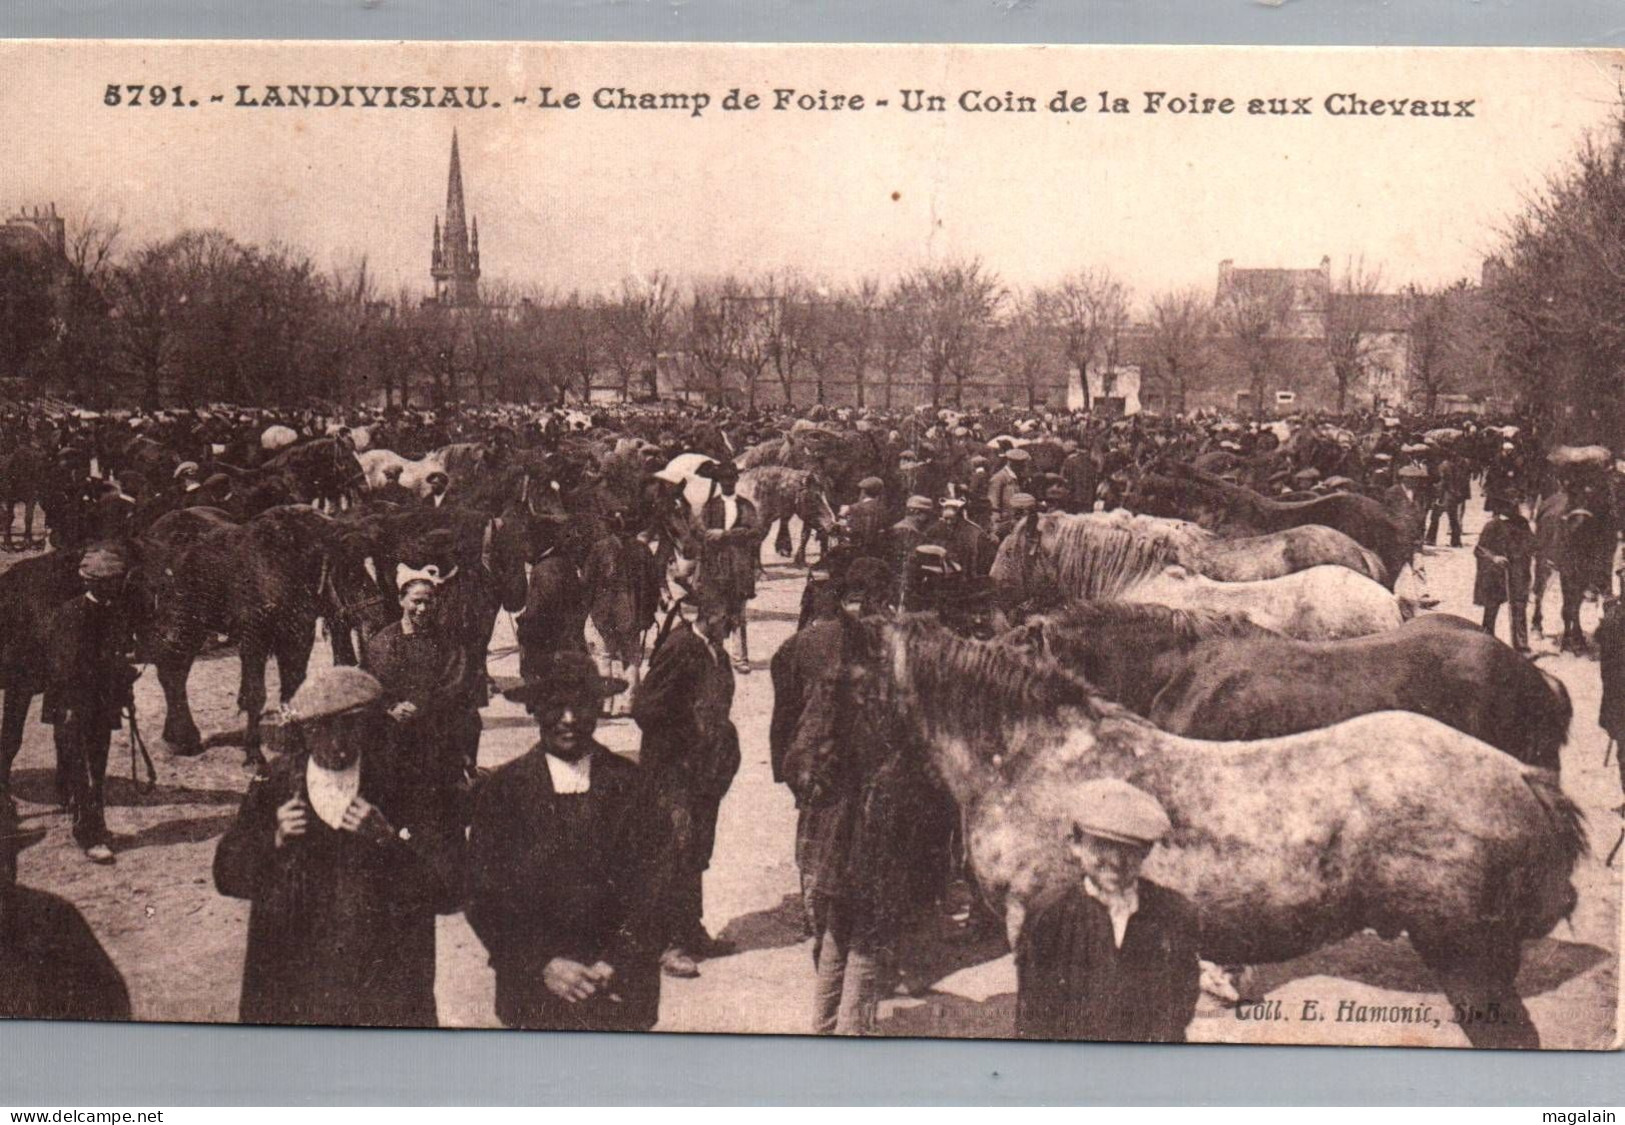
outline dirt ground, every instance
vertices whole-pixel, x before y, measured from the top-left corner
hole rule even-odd
[[[144,796],[132,788],[126,741],[116,735],[107,794],[118,863],[102,868],[85,861],[70,839],[66,817],[51,809],[52,750],[48,731],[31,718],[13,785],[26,819],[49,826],[49,836],[20,857],[20,881],[64,895],[80,908],[127,979],[138,1020],[232,1022],[237,1008],[248,905],[216,894],[209,872],[216,841],[229,825],[248,778],[239,745],[243,717],[235,712],[237,661],[229,649],[198,662],[190,682],[194,711],[211,749],[197,759],[170,758],[154,738],[160,786]],[[810,942],[802,934],[793,849],[795,814],[791,797],[769,775],[767,733],[772,697],[766,662],[794,626],[803,575],[772,556],[749,617],[755,673],[740,677],[735,709],[745,762],[721,810],[715,860],[706,880],[706,923],[712,932],[738,943],[735,954],[703,963],[699,979],[664,981],[660,1031],[802,1033],[808,1029],[813,982]],[[1573,734],[1563,756],[1563,786],[1586,811],[1593,852],[1574,873],[1580,903],[1573,917],[1545,939],[1527,944],[1519,985],[1545,1047],[1600,1049],[1615,1039],[1622,864],[1603,866],[1621,831],[1619,773],[1604,761],[1606,738],[1596,724],[1600,687],[1596,661],[1556,654],[1552,638],[1536,638],[1543,666],[1565,681],[1576,705]],[[1407,943],[1362,935],[1287,964],[1257,967],[1249,993],[1282,1002],[1280,1020],[1205,1000],[1190,1031],[1195,1041],[1466,1045],[1441,993]],[[909,959],[930,989],[882,1004],[880,1030],[886,1035],[1005,1036],[1013,1026],[1015,977],[999,936],[942,914],[911,942]],[[482,948],[460,914],[440,919],[437,994],[441,1022],[454,1027],[493,1027],[493,979]],[[1440,599],[1439,610],[1477,617],[1471,602],[1473,536],[1483,517],[1476,499],[1469,508],[1467,547],[1429,549],[1424,560],[1427,590]],[[494,767],[524,752],[532,737],[524,711],[498,699],[486,712],[480,762]],[[1340,1004],[1429,1006],[1440,1022],[1402,1025],[1297,1018],[1309,1000],[1336,1014]],[[162,696],[150,670],[136,686],[144,730],[162,729]],[[618,752],[635,754],[638,732],[628,719],[613,719],[600,726],[600,738]],[[511,621],[499,620],[494,649],[512,645]],[[516,656],[492,662],[493,674],[516,675]],[[1547,599],[1548,629],[1557,627],[1556,582]],[[318,643],[312,669],[329,662],[325,643]],[[1588,605],[1584,624],[1593,628],[1599,610]],[[1417,593],[1416,581],[1407,575],[1400,592]]]

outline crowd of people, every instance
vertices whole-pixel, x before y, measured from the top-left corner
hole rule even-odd
[[[296,411],[230,407],[101,413],[25,404],[0,413],[0,499],[42,508],[52,553],[73,557],[80,588],[44,616],[45,722],[54,727],[58,797],[89,860],[117,860],[101,795],[112,734],[133,717],[132,690],[163,577],[142,571],[144,534],[168,514],[202,508],[241,524],[280,504],[315,503],[337,523],[399,509],[416,519],[410,544],[366,557],[387,622],[363,628],[355,662],[312,674],[274,711],[272,749],[214,855],[214,886],[251,904],[240,1011],[244,1022],[434,1026],[435,916],[464,910],[496,973],[496,1018],[511,1028],[642,1030],[658,1022],[661,977],[690,978],[731,947],[706,931],[703,888],[723,803],[743,760],[733,710],[737,676],[754,674],[747,621],[771,521],[785,521],[775,551],[788,557],[790,515],[820,540],[797,629],[771,657],[770,765],[800,810],[794,847],[813,946],[809,1031],[864,1035],[903,967],[905,938],[966,874],[954,801],[904,748],[886,701],[839,675],[864,617],[927,612],[964,635],[988,638],[1043,606],[989,577],[1001,545],[1022,553],[1042,513],[1116,510],[1143,474],[1177,464],[1275,501],[1304,501],[1345,492],[1372,497],[1401,518],[1413,543],[1462,545],[1463,513],[1478,479],[1492,519],[1474,545],[1483,628],[1493,634],[1506,606],[1512,645],[1527,651],[1527,606],[1541,551],[1529,518],[1560,487],[1612,516],[1614,464],[1553,465],[1546,436],[1530,420],[1359,415],[1260,422],[1209,415],[1126,418],[1060,409],[898,410],[811,407],[752,412],[686,405],[612,405],[574,411],[516,406]],[[1197,932],[1192,904],[1139,871],[1171,822],[1153,794],[1105,779],[1081,795],[1065,843],[1079,870],[1075,889],[1026,925],[1015,954],[1021,988],[1014,1034],[1042,1038],[1182,1040],[1199,995]],[[41,949],[41,921],[60,907],[15,883],[15,854],[34,834],[7,791],[11,759],[0,760],[0,928],[23,958],[0,958],[0,1003],[10,1013],[116,1018],[130,1005],[88,933]],[[457,626],[466,613],[493,613],[492,578],[494,525],[524,524],[519,681],[499,684],[484,667],[490,628],[467,644]],[[533,749],[495,771],[481,765],[481,712],[495,691],[527,709],[537,727]],[[641,731],[636,765],[595,739],[600,719],[619,710]],[[766,466],[790,470],[787,503],[767,495]],[[463,551],[454,512],[478,513],[475,550]]]

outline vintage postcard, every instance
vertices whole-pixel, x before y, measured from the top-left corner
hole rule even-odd
[[[1625,501],[1625,55],[1600,51],[35,41],[0,43],[0,499],[0,1016],[76,1020],[1610,1050],[1619,1042],[1625,631],[1617,567]]]

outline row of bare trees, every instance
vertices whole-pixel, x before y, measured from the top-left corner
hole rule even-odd
[[[67,261],[47,277],[38,258],[0,253],[0,376],[21,375],[78,395],[203,402],[544,400],[608,390],[627,397],[651,397],[669,387],[754,408],[768,402],[845,402],[886,407],[923,398],[938,406],[988,396],[1034,405],[1055,399],[1068,384],[1095,396],[1115,396],[1121,372],[1135,367],[1171,409],[1182,409],[1221,372],[1242,370],[1260,408],[1267,388],[1310,362],[1331,370],[1341,407],[1380,364],[1400,355],[1409,383],[1431,400],[1460,379],[1463,331],[1491,331],[1469,286],[1383,296],[1379,272],[1352,261],[1316,308],[1317,330],[1305,332],[1297,296],[1272,273],[1242,270],[1215,298],[1195,288],[1158,294],[1143,303],[1108,268],[1083,268],[1048,286],[1014,289],[978,259],[923,265],[890,282],[871,277],[840,286],[796,273],[714,277],[683,284],[664,272],[629,278],[612,292],[587,294],[486,283],[480,306],[451,309],[408,291],[382,293],[364,258],[325,272],[290,247],[246,245],[219,231],[193,231],[121,252],[116,224],[82,220],[73,225]],[[1393,349],[1394,334],[1409,334],[1408,349]]]

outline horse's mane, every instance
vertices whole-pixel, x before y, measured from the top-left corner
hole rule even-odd
[[[1171,635],[1173,639],[1183,644],[1192,644],[1212,638],[1246,638],[1278,635],[1272,631],[1256,624],[1243,613],[1202,608],[1178,608],[1161,605],[1120,602],[1072,603],[1056,612],[1037,619],[1033,624],[1059,632],[1089,632],[1120,628],[1155,630]]]
[[[809,471],[780,464],[768,464],[745,470],[759,495],[763,490],[787,490],[792,496],[800,489]],[[742,473],[742,484],[745,479]]]
[[[882,625],[882,659],[886,659],[902,693],[911,699],[930,730],[978,742],[1002,742],[1006,725],[1015,719],[1054,718],[1064,708],[1078,709],[1092,721],[1129,713],[1048,657],[1028,654],[1011,647],[963,638],[933,621],[917,617],[907,617]]]
[[[1167,565],[1187,563],[1195,540],[1179,526],[1111,513],[1106,515],[1049,513],[1041,517],[1041,536],[1046,540],[1053,534],[1054,548],[1051,560],[1062,590],[1070,597],[1091,600],[1112,599],[1145,579],[1160,573]]]
[[[737,465],[742,470],[787,465],[792,455],[792,447],[788,438],[782,437],[754,444],[734,459]]]

